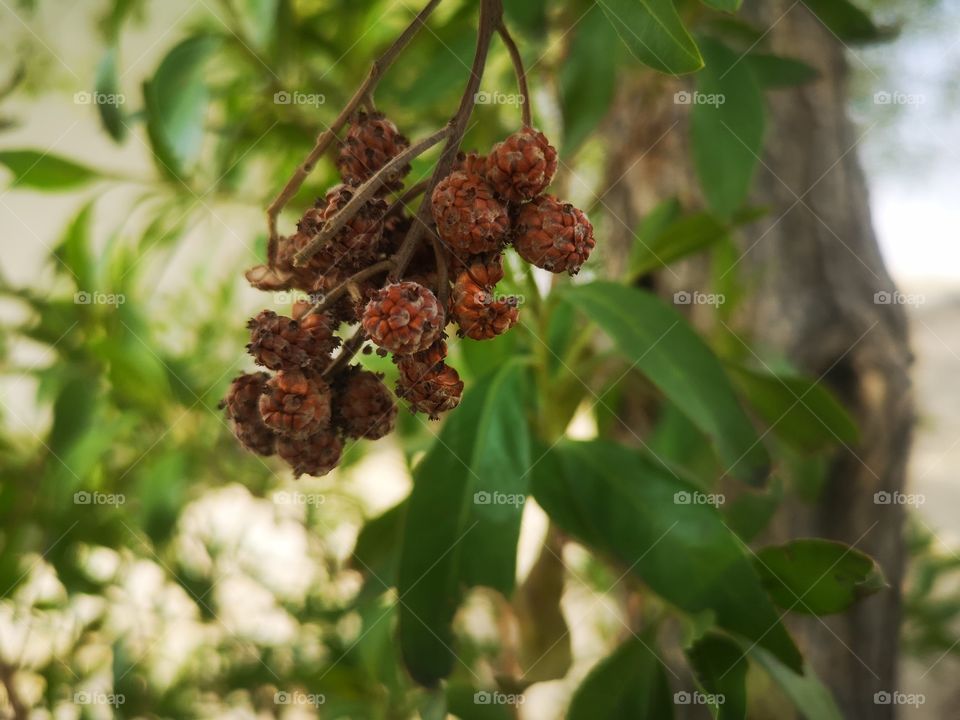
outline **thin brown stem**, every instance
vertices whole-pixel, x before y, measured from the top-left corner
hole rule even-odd
[[[387,217],[405,207],[407,203],[424,192],[430,183],[429,179],[425,179],[408,188],[399,196],[395,199],[384,214]]]
[[[433,248],[437,272],[437,295],[440,306],[446,308],[449,294],[449,277],[447,261],[439,235],[432,229],[429,233],[430,240]]]
[[[469,79],[456,113],[451,120],[449,137],[426,190],[415,220],[396,255],[394,268],[390,275],[392,281],[400,277],[412,258],[420,240],[431,222],[432,190],[440,180],[449,174],[454,164],[473,109],[489,50],[491,39],[502,20],[502,0],[481,0],[480,16],[476,50]]]
[[[530,97],[526,74],[521,54],[505,23],[501,22],[497,30],[508,51],[515,70],[519,92],[522,98],[521,109],[523,126],[532,127]]]
[[[335,139],[337,134],[367,97],[371,97],[378,82],[430,16],[441,0],[430,0],[400,35],[377,60],[373,62],[366,78],[330,126],[318,136],[314,146],[280,192],[267,209],[268,235],[269,239],[268,252],[269,263],[273,265],[278,241],[277,218],[282,209],[298,191],[323,154]]]
[[[322,299],[309,310],[306,315],[318,314],[329,308],[353,286],[366,279],[388,270],[393,266],[393,260],[389,259],[377,263],[357,272],[342,282],[330,291],[324,295]]]
[[[367,339],[366,334],[362,327],[358,327],[354,335],[348,340],[344,344],[341,351],[335,359],[322,374],[322,377],[330,377],[334,375],[347,365],[361,348]]]
[[[413,144],[394,157],[358,188],[354,192],[352,197],[336,215],[324,223],[320,231],[294,256],[294,264],[299,267],[306,263],[322,246],[336,235],[362,208],[393,175],[411,160],[437,144],[451,133],[451,128],[448,126]]]

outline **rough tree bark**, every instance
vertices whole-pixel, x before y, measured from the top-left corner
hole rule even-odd
[[[904,562],[901,506],[874,503],[875,492],[903,490],[914,416],[909,375],[911,361],[905,312],[900,305],[874,303],[875,292],[895,289],[879,252],[870,217],[866,183],[856,158],[857,146],[869,129],[855,127],[846,115],[848,65],[845,47],[801,4],[786,0],[748,0],[744,11],[759,27],[771,28],[764,41],[772,52],[802,59],[820,70],[821,79],[803,87],[769,93],[765,150],[751,201],[773,211],[740,235],[738,273],[752,288],[735,323],[737,332],[791,360],[802,371],[825,382],[854,413],[862,434],[857,447],[841,447],[832,458],[819,501],[810,504],[791,498],[762,542],[807,536],[829,537],[851,544],[878,559],[892,588],[859,603],[847,614],[822,619],[793,618],[790,625],[812,667],[831,688],[846,719],[871,720],[894,717],[894,706],[874,704],[874,692],[896,689],[901,582]],[[608,262],[611,271],[621,271],[637,221],[659,201],[674,194],[689,204],[699,201],[689,161],[686,127],[687,107],[672,104],[673,95],[686,82],[644,73],[623,89],[608,127],[611,153],[607,173],[611,188],[601,201],[617,219],[609,223]],[[692,261],[678,271],[682,281],[668,271],[654,281],[666,293],[702,274],[702,265]]]

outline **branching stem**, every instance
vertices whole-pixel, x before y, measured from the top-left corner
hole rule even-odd
[[[522,120],[524,127],[532,127],[532,122],[530,98],[526,74],[521,54],[506,25],[502,22],[498,25],[497,30],[509,53],[517,77],[518,89],[522,99],[521,106]]]

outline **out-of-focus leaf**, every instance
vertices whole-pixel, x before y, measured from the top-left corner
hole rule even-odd
[[[187,486],[187,463],[183,454],[169,449],[164,453],[164,448],[158,447],[150,450],[150,456],[143,459],[136,467],[135,493],[140,512],[139,525],[155,545],[160,546],[167,540],[176,523]],[[128,492],[123,488],[116,488],[120,492]]]
[[[60,191],[80,186],[98,178],[97,171],[73,161],[45,152],[34,150],[0,150],[0,163],[8,168],[13,174],[12,189],[23,187],[47,191]]]
[[[368,577],[368,583],[371,588],[370,592],[380,593],[395,585],[400,543],[407,506],[407,502],[403,501],[366,523],[358,535],[351,561],[351,566]]]
[[[54,403],[53,410],[53,423],[46,443],[52,453],[58,456],[63,456],[72,444],[88,430],[90,421],[94,414],[98,393],[98,384],[96,378],[78,374],[66,380]]]
[[[812,538],[793,541],[785,545],[765,548],[758,551],[755,565],[774,601],[781,607],[803,614],[824,615],[845,611],[859,599],[888,587],[881,570],[871,557],[842,543],[821,539]]]
[[[759,85],[750,67],[740,60],[739,56],[714,39],[706,38],[700,43],[708,65],[697,76],[697,95],[692,96],[691,125],[693,158],[703,193],[711,209],[722,219],[729,219],[745,200],[750,189],[762,149],[765,120],[765,110]]]
[[[707,694],[718,702],[707,703],[717,720],[745,720],[747,705],[746,681],[747,663],[742,649],[734,641],[716,633],[708,633],[694,644],[686,653],[697,678]]]
[[[560,107],[563,119],[563,139],[561,147],[561,155],[568,158],[593,131],[608,112],[614,96],[616,81],[616,33],[613,26],[604,14],[601,3],[593,6],[577,24],[567,57],[560,70],[559,79]]]
[[[636,452],[611,442],[596,441],[588,443],[562,443],[551,450],[533,469],[532,490],[538,502],[559,527],[598,552],[628,569],[667,601],[691,614],[713,612],[718,627],[753,640],[775,653],[790,666],[799,670],[803,660],[782,623],[741,543],[724,524],[715,507],[698,499],[703,494],[696,486],[679,479]]]
[[[208,102],[208,91],[204,76],[204,64],[219,45],[219,39],[211,36],[197,35],[186,39],[170,50],[157,69],[152,79],[143,83],[147,117],[147,127],[155,155],[162,169],[167,173],[177,177],[184,177],[199,155],[204,133],[203,124]]]
[[[744,62],[748,63],[759,83],[765,88],[776,88],[802,85],[815,80],[819,77],[819,71],[805,62],[792,58],[763,53],[751,53],[744,58]]]
[[[844,42],[872,42],[890,38],[895,32],[889,28],[877,26],[867,13],[848,0],[803,0],[803,4],[815,14],[833,34]]]
[[[673,717],[673,700],[663,664],[650,648],[654,640],[648,637],[645,641],[632,636],[606,658],[596,665],[579,687],[572,698],[567,716],[568,720],[668,720]]]
[[[99,64],[95,84],[95,97],[97,110],[100,116],[102,124],[109,134],[115,141],[120,142],[125,138],[127,130],[122,109],[126,97],[120,92],[117,68],[117,57],[118,51],[116,45],[107,48]]]
[[[804,452],[814,452],[839,443],[855,443],[858,438],[857,425],[831,392],[820,383],[803,377],[776,375],[754,371],[741,366],[727,365],[734,382],[749,403],[784,443]]]
[[[779,661],[776,657],[762,648],[743,644],[744,649],[753,660],[765,670],[781,687],[802,715],[808,720],[843,720],[843,717],[830,692],[813,673],[808,664],[802,673],[792,670]]]
[[[654,271],[690,254],[703,250],[724,237],[728,231],[727,226],[708,213],[698,213],[680,218],[652,237],[638,236],[637,242],[632,245],[629,271],[630,277],[638,277],[646,273]]]
[[[239,16],[248,37],[250,37],[258,48],[263,48],[272,41],[278,10],[279,0],[241,0]]]
[[[746,542],[750,542],[754,538],[769,524],[779,506],[783,496],[783,481],[775,475],[768,489],[762,492],[745,490],[732,500],[728,500],[721,509],[728,527]]]
[[[485,375],[504,365],[516,354],[517,338],[517,333],[504,333],[490,340],[476,341],[466,338],[460,341],[458,348],[471,374],[476,377]]]
[[[729,381],[716,357],[678,312],[650,293],[609,282],[600,281],[567,289],[565,297],[607,332],[625,358],[644,374],[715,443],[721,458],[728,467],[727,473],[752,484],[762,484],[769,473],[769,458],[746,414],[737,401]]]
[[[538,38],[543,36],[547,29],[547,0],[504,0],[504,11],[507,22],[511,28],[516,27],[528,36]]]
[[[610,21],[629,50],[637,60],[663,73],[678,74],[693,72],[703,67],[704,63],[696,44],[684,26],[674,6],[673,0],[606,0],[602,5]]]
[[[451,623],[463,588],[483,584],[509,595],[515,582],[516,547],[531,455],[528,428],[522,399],[527,381],[525,368],[512,362],[472,387],[457,410],[447,419],[433,448],[414,470],[414,487],[409,500],[400,557],[398,591],[403,600],[399,613],[399,638],[406,666],[415,680],[429,687],[449,674],[453,666]]]
[[[741,7],[742,0],[701,0],[707,5],[716,9],[728,12],[736,12]]]
[[[448,708],[450,713],[461,720],[511,720],[515,717],[512,707],[505,702],[493,702],[493,691],[478,690],[472,686],[459,682],[452,682],[448,685],[446,693]]]
[[[97,290],[95,276],[94,260],[91,252],[89,232],[93,205],[92,201],[84,206],[71,222],[54,252],[55,256],[71,274],[78,290],[82,292],[91,292]]]

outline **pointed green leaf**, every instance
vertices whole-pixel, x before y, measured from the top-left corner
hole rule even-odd
[[[709,633],[697,641],[686,653],[698,681],[705,691],[707,703],[718,720],[745,720],[747,704],[746,684],[747,664],[743,651],[735,641],[716,633]]]
[[[814,81],[819,77],[819,71],[805,62],[792,58],[762,53],[750,53],[744,60],[750,67],[761,86],[765,88],[777,88],[801,85]]]
[[[0,152],[0,163],[8,168],[13,174],[12,189],[21,188],[29,188],[47,191],[59,191],[80,186],[98,178],[97,171],[73,161],[45,152],[34,150],[8,150]]]
[[[117,49],[115,45],[107,48],[99,64],[95,84],[95,92],[94,97],[102,125],[113,140],[120,142],[126,137],[127,129],[122,108],[125,103],[126,97],[120,92],[117,68]]]
[[[704,4],[721,11],[733,13],[740,9],[742,0],[703,0]]]
[[[750,190],[762,148],[765,119],[765,110],[759,85],[750,68],[739,56],[714,39],[706,38],[701,43],[707,66],[697,76],[697,95],[688,96],[692,105],[691,118],[692,152],[701,187],[710,208],[722,219],[730,218],[745,201]]]
[[[803,673],[791,670],[770,653],[759,647],[744,644],[744,649],[752,660],[762,667],[778,683],[806,720],[844,720],[830,692],[821,682],[809,667],[805,667]]]
[[[717,359],[680,313],[649,292],[608,282],[596,282],[568,288],[565,298],[597,323],[613,340],[623,356],[650,379],[700,430],[713,440],[729,474],[752,484],[762,484],[769,471],[769,457],[756,432],[737,400],[730,383]]]
[[[895,34],[890,28],[885,28],[877,26],[867,13],[848,0],[803,0],[803,4],[815,14],[827,28],[841,40],[848,42],[870,42],[887,39]]]
[[[703,67],[703,60],[695,42],[684,26],[674,6],[673,0],[604,0],[601,4],[609,20],[632,55],[641,62],[664,73],[677,74],[693,72]]]
[[[398,592],[401,599],[399,614],[399,637],[404,660],[413,678],[430,687],[450,673],[454,664],[452,622],[463,588],[485,584],[509,595],[515,582],[516,549],[531,457],[529,434],[523,401],[527,381],[525,366],[511,362],[470,389],[457,411],[447,419],[432,449],[414,470],[414,487],[409,500],[400,554]]]
[[[763,548],[757,553],[756,567],[775,602],[782,607],[802,614],[825,615],[845,611],[859,599],[888,587],[881,570],[871,557],[842,543],[820,539],[800,539],[781,546]]]
[[[742,544],[725,525],[713,505],[695,500],[703,495],[696,486],[679,479],[635,451],[605,441],[585,443],[562,443],[552,450],[534,467],[532,488],[537,501],[558,526],[595,550],[626,568],[667,601],[690,614],[712,612],[719,627],[767,647],[792,668],[799,669],[803,660],[781,622]]]
[[[707,248],[724,237],[728,232],[728,227],[708,213],[695,213],[678,219],[652,237],[639,236],[632,248],[630,264],[630,277],[638,277],[646,273],[660,269],[679,259]]]
[[[668,720],[674,716],[673,700],[663,664],[652,649],[652,637],[645,640],[632,636],[606,658],[596,665],[577,690],[572,699],[567,716],[568,720]]]

